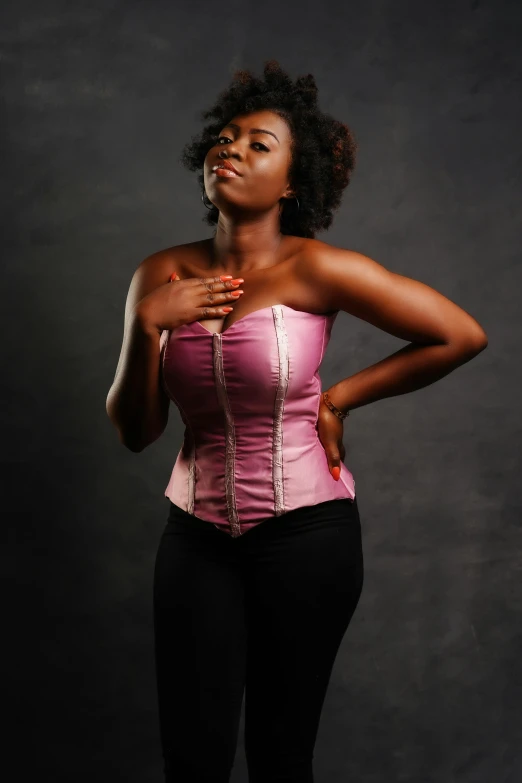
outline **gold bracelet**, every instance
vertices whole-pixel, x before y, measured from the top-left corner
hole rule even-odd
[[[325,403],[329,408],[337,417],[341,419],[345,419],[349,414],[348,410],[345,414],[337,408],[331,401],[327,392],[323,392],[323,399]]]

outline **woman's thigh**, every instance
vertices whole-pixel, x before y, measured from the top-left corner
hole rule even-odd
[[[159,543],[154,572],[154,623],[156,671],[160,729],[167,780],[197,780],[201,783],[227,781],[234,762],[245,681],[246,632],[243,583],[237,558],[230,540],[208,523],[193,518],[184,512],[176,513],[166,526]]]
[[[245,541],[254,532],[249,544],[246,589],[247,639],[247,661],[245,707],[245,746],[252,783],[265,783],[269,781],[312,781],[311,764],[321,711],[336,654],[360,598],[364,572],[360,521],[357,503],[347,499],[327,502],[293,511],[262,524],[245,534]]]

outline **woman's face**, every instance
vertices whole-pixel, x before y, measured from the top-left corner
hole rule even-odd
[[[264,110],[236,116],[221,129],[216,143],[207,153],[204,164],[204,182],[207,196],[218,209],[226,214],[236,210],[258,212],[271,210],[281,197],[290,195],[288,174],[291,158],[291,133],[286,121],[272,111]],[[221,176],[212,169],[225,157],[237,170],[240,176]]]

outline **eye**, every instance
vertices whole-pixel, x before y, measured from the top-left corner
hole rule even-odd
[[[269,150],[266,146],[259,142],[253,142],[252,145],[256,144],[260,146],[262,150],[266,151],[270,151]],[[219,137],[217,140],[217,144],[220,145],[220,142],[224,140],[229,141],[231,140],[227,137]]]

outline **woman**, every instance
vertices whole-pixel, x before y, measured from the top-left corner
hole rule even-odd
[[[123,348],[106,407],[124,445],[138,453],[164,433],[171,399],[179,407],[186,433],[164,495],[169,499],[169,516],[158,548],[154,577],[154,618],[157,687],[165,779],[182,783],[223,783],[229,780],[235,755],[242,700],[245,693],[245,746],[250,783],[313,782],[312,758],[322,707],[336,654],[359,600],[363,582],[361,529],[353,476],[344,464],[343,423],[349,412],[372,402],[427,386],[477,355],[488,343],[483,329],[471,316],[429,286],[391,272],[368,257],[317,241],[314,233],[328,228],[354,167],[356,143],[349,128],[318,110],[316,83],[311,75],[292,82],[275,61],[268,61],[261,80],[241,70],[203,118],[210,122],[199,137],[186,146],[181,160],[192,170],[199,170],[208,225],[218,225],[213,237],[159,251],[145,259],[135,272],[128,295]],[[342,309],[410,343],[396,353],[321,392],[319,368],[336,314]]]

